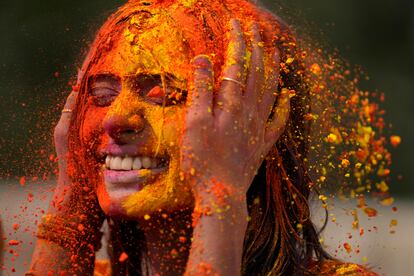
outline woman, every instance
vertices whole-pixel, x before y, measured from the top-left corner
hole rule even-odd
[[[309,89],[304,70],[306,65],[297,50],[295,38],[280,19],[244,0],[208,1],[130,1],[111,16],[100,30],[80,73],[77,86],[69,97],[55,132],[56,147],[59,160],[59,182],[48,214],[39,226],[38,241],[29,275],[43,275],[50,271],[82,275],[93,274],[94,257],[101,238],[99,230],[105,218],[109,220],[111,265],[114,275],[137,275],[146,274],[169,275],[267,275],[301,275],[306,274],[371,273],[358,266],[331,261],[320,245],[317,232],[310,219],[308,200],[312,185],[305,163],[308,147],[308,126],[305,117],[309,112]]]

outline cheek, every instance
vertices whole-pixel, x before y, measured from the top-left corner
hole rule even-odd
[[[103,132],[103,128],[102,123],[106,113],[107,113],[107,108],[99,108],[91,106],[86,110],[84,121],[81,128],[81,132],[80,135],[83,142],[88,145],[89,144],[93,141],[97,139],[97,135],[102,133]]]
[[[183,131],[184,127],[184,122],[185,118],[181,109],[177,112],[173,112],[175,113],[170,116],[166,116],[165,122],[164,125],[164,138],[168,145],[175,148],[179,146]]]
[[[147,115],[148,121],[153,129],[157,139],[161,139],[162,144],[166,147],[170,149],[176,149],[179,145],[183,130],[184,127],[185,111],[184,107],[179,106],[167,107],[164,111],[161,109],[157,109]]]
[[[107,214],[110,212],[111,202],[109,195],[106,190],[103,184],[98,184],[97,187],[96,192],[99,203],[103,211]]]

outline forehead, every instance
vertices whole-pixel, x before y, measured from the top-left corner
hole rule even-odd
[[[187,41],[173,19],[164,12],[150,13],[146,11],[136,13],[129,17],[116,28],[105,38],[97,45],[98,57],[95,61],[90,70],[90,74],[109,73],[121,77],[142,74],[159,74],[166,73],[172,75],[178,79],[187,80],[190,72],[190,61],[192,57],[191,51]]]

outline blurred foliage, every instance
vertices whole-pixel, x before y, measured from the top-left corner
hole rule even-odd
[[[1,0],[0,5],[0,134],[0,176],[18,176],[32,174],[39,174],[39,167],[51,169],[41,164],[53,153],[52,137],[53,126],[57,121],[66,95],[70,89],[68,82],[75,76],[89,43],[97,29],[111,12],[125,1],[115,0],[58,0],[17,0],[9,1]],[[355,0],[297,0],[271,1],[261,1],[269,8],[297,29],[298,34],[307,33],[332,49],[337,48],[343,57],[352,63],[361,65],[372,79],[366,85],[366,89],[385,92],[387,96],[384,106],[387,111],[386,119],[393,124],[393,132],[403,137],[403,144],[395,151],[393,169],[394,176],[403,175],[402,181],[393,183],[394,193],[414,196],[414,168],[411,159],[414,155],[414,147],[410,145],[414,138],[414,128],[410,127],[410,119],[414,117],[412,105],[414,101],[413,61],[414,35],[414,2],[410,0],[384,0],[380,1],[368,0],[361,1]]]

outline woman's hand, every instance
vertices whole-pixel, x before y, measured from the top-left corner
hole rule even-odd
[[[207,56],[197,56],[194,60],[194,75],[193,86],[190,90],[186,126],[182,143],[182,162],[183,170],[190,180],[195,194],[195,208],[193,214],[193,241],[185,275],[206,275],[208,270],[211,274],[226,275],[240,275],[243,241],[248,219],[246,201],[246,192],[263,160],[283,131],[289,115],[289,95],[285,93],[277,94],[279,74],[279,52],[276,48],[269,64],[265,62],[265,51],[257,25],[252,25],[252,53],[250,61],[240,23],[236,20],[231,20],[230,40],[221,87],[213,100],[214,78],[212,64]],[[272,112],[275,100],[279,94],[278,104]],[[264,68],[270,67],[268,73]]]
[[[50,203],[48,214],[57,215],[61,214],[65,215],[72,211],[67,209],[67,205],[71,196],[67,196],[72,193],[72,188],[70,184],[70,179],[67,172],[68,134],[72,113],[75,107],[78,92],[72,92],[67,99],[59,121],[54,132],[54,137],[59,169],[58,184],[54,193],[51,204]],[[42,239],[38,239],[32,259],[30,271],[34,275],[45,275],[51,271],[62,272],[66,272],[70,270],[72,265],[70,261],[71,257],[71,253],[68,249],[48,240]]]
[[[68,167],[68,145],[69,129],[71,121],[72,114],[75,109],[78,95],[78,91],[72,91],[68,97],[65,104],[59,121],[54,130],[54,140],[56,152],[58,160],[58,184],[55,191],[50,208],[49,212],[55,212],[58,210],[52,210],[52,209],[61,207],[65,198],[69,198],[65,194],[69,192],[71,182],[67,171]]]
[[[54,134],[55,146],[58,159],[58,166],[59,172],[57,182],[58,182],[51,201],[46,219],[39,226],[38,235],[38,239],[32,259],[31,268],[31,272],[35,275],[45,275],[53,271],[61,273],[86,274],[92,273],[93,267],[95,244],[91,237],[100,238],[99,229],[102,223],[101,212],[96,202],[92,189],[87,190],[81,189],[80,183],[74,183],[71,179],[68,173],[68,161],[69,155],[68,147],[69,131],[73,113],[76,109],[76,104],[78,92],[73,91],[67,99],[59,121],[55,129]],[[64,233],[61,229],[65,227],[70,227]]]
[[[214,81],[212,64],[207,56],[197,56],[194,60],[194,82],[189,97],[189,104],[187,114],[186,128],[183,139],[182,150],[183,171],[191,173],[196,194],[203,194],[209,187],[212,179],[226,185],[231,190],[239,191],[243,197],[246,192],[263,160],[283,131],[289,115],[289,95],[285,93],[278,93],[279,66],[280,58],[278,49],[273,52],[270,63],[265,64],[266,54],[257,24],[251,26],[252,38],[252,52],[250,61],[245,41],[239,21],[231,19],[230,41],[227,52],[227,57],[220,90],[215,94],[217,98],[213,99],[213,91]],[[271,119],[268,120],[278,94],[279,98]],[[265,73],[265,65],[270,69]]]

